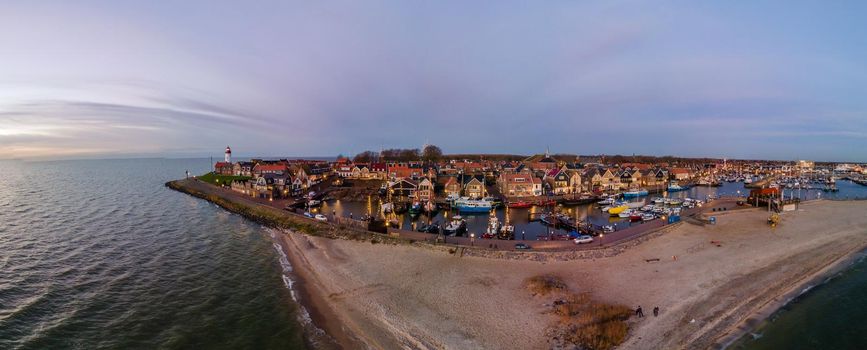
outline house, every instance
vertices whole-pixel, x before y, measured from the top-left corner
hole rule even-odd
[[[387,165],[387,177],[393,180],[406,179],[418,179],[423,176],[423,170],[420,164],[416,163],[391,163]]]
[[[280,184],[281,183],[285,184],[285,175],[279,175],[271,173],[266,173],[261,176],[256,178],[253,188],[254,188],[254,196],[259,198],[270,199],[279,198],[282,191]]]
[[[620,174],[612,170],[612,168],[607,168],[601,175],[600,183],[600,187],[604,190],[617,190],[621,188],[620,178],[621,180]]]
[[[402,178],[402,179],[395,181],[391,184],[390,189],[393,197],[404,198],[415,198],[415,195],[418,188],[418,183],[411,179],[406,178]]]
[[[524,172],[515,174],[505,173],[499,175],[498,184],[500,191],[503,195],[515,197],[536,196],[542,195],[542,183],[541,179],[537,178],[530,174]]]
[[[273,174],[282,175],[287,173],[289,168],[284,164],[271,164],[259,163],[254,166],[252,170],[253,176],[257,178],[262,176],[266,174]]]
[[[454,197],[459,197],[461,193],[462,187],[458,180],[458,178],[451,175],[445,183],[444,188],[445,196]]]
[[[429,179],[425,177],[420,180],[418,184],[417,190],[415,194],[417,200],[423,203],[431,201],[434,199],[434,183]]]
[[[669,170],[670,177],[671,179],[676,180],[685,180],[690,178],[691,176],[691,170],[687,168],[673,168]]]
[[[578,170],[570,169],[571,170],[562,171],[560,172],[565,174],[568,178],[569,193],[574,194],[580,194],[583,190],[583,186],[581,174]]]
[[[574,193],[573,185],[570,182],[570,176],[565,172],[555,168],[554,176],[550,176],[546,179],[552,192],[556,195],[562,195]]]
[[[642,182],[644,186],[660,186],[665,185],[668,179],[668,173],[665,169],[657,167],[652,169],[645,170],[642,174]]]
[[[245,195],[255,196],[254,191],[254,181],[244,180],[234,180],[231,184],[231,190],[241,193]]]
[[[217,162],[214,166],[214,173],[220,175],[233,175],[233,166],[231,163],[227,162]]]
[[[594,192],[598,190],[603,188],[602,181],[602,176],[603,172],[599,168],[595,167],[588,167],[590,168],[585,168],[582,175],[582,179],[584,179],[584,187],[589,191]]]
[[[356,164],[352,169],[350,177],[354,179],[368,179],[370,176],[370,170],[366,164]]]
[[[641,183],[642,175],[640,171],[636,169],[623,169],[620,173],[620,180],[621,188],[633,188],[640,187]]]
[[[470,177],[467,177],[463,185],[463,190],[464,196],[471,198],[482,198],[486,196],[487,192],[485,187],[484,178],[480,176],[474,176]]]
[[[347,178],[352,176],[353,169],[354,167],[352,163],[346,162],[342,162],[344,163],[336,163],[334,167],[334,171],[337,175],[339,177],[343,178]]]
[[[251,162],[235,162],[233,168],[233,175],[237,176],[241,176],[252,177],[253,175],[253,168],[255,164]]]
[[[387,163],[372,163],[369,168],[370,172],[370,178],[380,180],[387,180]]]

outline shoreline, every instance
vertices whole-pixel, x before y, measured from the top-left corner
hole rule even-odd
[[[768,323],[770,318],[792,302],[810,293],[813,289],[826,283],[834,276],[849,269],[856,263],[867,255],[867,244],[845,252],[837,259],[820,268],[814,273],[805,277],[797,283],[791,285],[782,293],[777,294],[753,312],[746,318],[729,328],[725,333],[718,336],[714,347],[721,349],[727,349],[731,346],[737,344],[745,336],[762,327]]]
[[[308,265],[310,263],[303,260],[303,255],[293,251],[292,242],[288,242],[290,233],[280,229],[274,229],[276,233],[273,239],[275,244],[279,245],[292,267],[292,275],[296,278],[292,286],[298,294],[298,304],[305,308],[310,317],[313,326],[318,328],[325,333],[328,344],[316,344],[317,348],[332,349],[353,349],[360,348],[365,345],[339,323],[337,315],[328,304],[321,290],[321,286],[317,286]]]

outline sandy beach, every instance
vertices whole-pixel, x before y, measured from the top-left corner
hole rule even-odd
[[[522,284],[526,278],[545,273],[560,275],[573,291],[590,293],[595,300],[634,307],[642,306],[647,317],[630,319],[630,334],[620,349],[716,348],[772,310],[817,277],[867,246],[867,202],[857,201],[842,202],[821,201],[802,204],[800,210],[782,214],[783,222],[774,229],[765,224],[769,213],[758,208],[717,215],[717,225],[682,224],[617,256],[592,260],[578,260],[546,263],[457,256],[425,247],[325,239],[293,233],[282,234],[282,245],[298,273],[309,304],[326,323],[320,326],[346,348],[433,348],[455,349],[476,348],[497,349],[508,348],[541,349],[553,347],[548,331],[555,320],[545,299],[531,296]],[[660,306],[660,316],[654,317],[649,310]]]

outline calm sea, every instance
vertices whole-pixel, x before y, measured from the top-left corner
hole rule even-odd
[[[162,183],[183,177],[185,170],[202,174],[209,165],[207,159],[180,160],[143,159],[135,160],[107,160],[34,162],[0,161],[0,349],[143,349],[162,348],[185,349],[292,349],[305,348],[299,317],[301,313],[284,284],[283,268],[266,229],[204,201],[169,190]]]

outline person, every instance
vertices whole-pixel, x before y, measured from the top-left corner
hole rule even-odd
[[[635,313],[639,318],[644,317],[642,308],[643,307],[639,306],[638,307],[635,312]]]
[[[655,308],[654,306],[653,313],[654,317],[657,317],[659,313],[659,308],[657,305]]]

